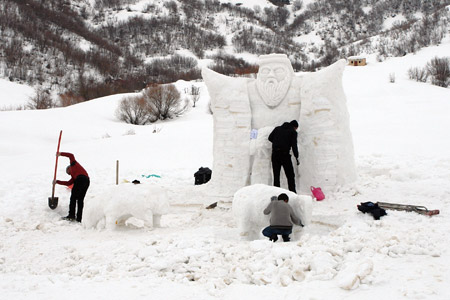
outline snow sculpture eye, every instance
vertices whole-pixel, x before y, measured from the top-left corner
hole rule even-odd
[[[265,67],[260,70],[260,74],[265,75],[269,75],[271,71],[271,69],[266,67]]]
[[[284,79],[287,73],[285,69],[283,68],[276,68],[275,71],[275,75],[278,81],[280,81]]]

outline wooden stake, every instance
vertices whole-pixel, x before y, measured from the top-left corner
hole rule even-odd
[[[118,185],[119,168],[119,160],[117,160],[116,163],[116,185]]]

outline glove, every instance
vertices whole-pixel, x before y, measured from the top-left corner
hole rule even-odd
[[[297,166],[301,164],[300,163],[298,159],[299,158],[296,158],[297,164]]]
[[[278,198],[277,196],[272,196],[271,199],[271,201],[275,201],[279,199]]]

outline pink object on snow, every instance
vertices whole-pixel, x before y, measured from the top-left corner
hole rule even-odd
[[[310,188],[313,195],[316,199],[317,201],[321,201],[321,200],[325,199],[325,196],[320,187],[314,188],[316,187],[311,186]]]

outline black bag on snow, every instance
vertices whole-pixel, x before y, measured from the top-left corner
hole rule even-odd
[[[211,178],[212,171],[209,168],[205,167],[206,168],[200,167],[198,171],[194,174],[195,180],[195,185],[200,185],[205,183],[209,181]]]
[[[357,205],[358,210],[364,213],[371,213],[375,220],[379,220],[381,216],[387,215],[385,209],[379,207],[377,203],[369,202],[363,202],[359,205]]]

